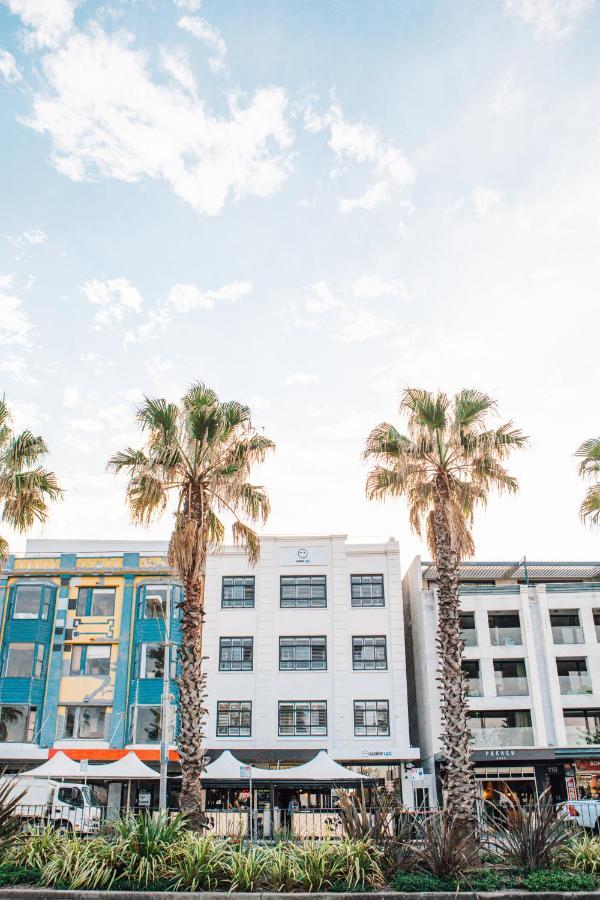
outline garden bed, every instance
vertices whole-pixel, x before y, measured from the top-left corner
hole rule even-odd
[[[295,900],[327,898],[338,898],[343,895],[346,900],[364,900],[365,892],[340,894],[331,892],[315,893],[284,893],[262,892],[245,893],[231,892],[191,892],[129,891],[47,890],[24,885],[20,887],[4,888],[0,889],[0,898],[14,898],[18,900],[49,897],[55,900],[159,900],[159,898],[181,898],[187,900]],[[421,895],[431,900],[475,900],[479,897],[483,896],[492,900],[532,900],[538,898],[545,900],[576,898],[587,898],[600,896],[600,891],[588,892],[534,892],[512,891],[480,893],[470,892],[441,892],[405,893],[389,891],[373,891],[368,894],[374,900],[410,900]]]

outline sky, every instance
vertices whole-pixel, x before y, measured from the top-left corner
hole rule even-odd
[[[171,514],[144,530],[130,525],[122,481],[106,473],[106,460],[117,449],[140,442],[133,416],[143,394],[178,399],[192,381],[203,380],[225,398],[250,403],[255,424],[277,443],[277,451],[255,476],[270,492],[272,511],[266,534],[348,534],[352,540],[400,539],[403,567],[425,547],[408,527],[404,503],[366,501],[361,448],[370,429],[383,420],[399,424],[398,399],[406,386],[449,391],[476,386],[498,400],[499,422],[511,419],[530,436],[530,447],[510,460],[521,487],[518,496],[495,498],[477,514],[474,532],[478,559],[600,559],[600,534],[579,523],[578,508],[584,488],[576,473],[575,448],[600,432],[598,356],[600,260],[600,3],[588,0],[196,0],[0,0],[0,382],[17,424],[43,434],[65,495],[33,537],[167,539]],[[24,538],[5,531],[14,550],[24,550]]]

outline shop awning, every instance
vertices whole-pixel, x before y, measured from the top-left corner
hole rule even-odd
[[[89,766],[85,774],[88,779],[111,780],[115,781],[124,780],[139,780],[160,779],[160,774],[140,760],[138,756],[133,752],[129,752],[127,755],[111,763]]]
[[[45,778],[78,778],[82,777],[79,763],[71,759],[60,750],[44,763],[26,772],[26,776]]]
[[[273,783],[286,782],[340,783],[345,782],[372,781],[369,777],[353,771],[344,767],[331,758],[326,751],[322,750],[311,760],[298,766],[279,769],[267,769],[251,766],[253,781],[268,781]],[[229,751],[225,751],[215,761],[209,764],[201,777],[201,781],[248,781],[249,775],[245,773],[246,766]]]

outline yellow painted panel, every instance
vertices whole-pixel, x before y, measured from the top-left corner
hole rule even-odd
[[[84,703],[86,697],[88,702],[103,702],[112,703],[114,692],[114,672],[109,676],[64,676],[61,680],[59,699],[60,704]]]
[[[23,558],[14,560],[14,570],[39,570],[58,569],[60,566],[60,559],[44,559]]]
[[[79,557],[77,560],[77,569],[86,569],[123,568],[123,561],[122,557],[103,558],[83,557]]]
[[[140,557],[140,568],[146,568],[150,569],[155,568],[163,568],[168,567],[167,557]]]

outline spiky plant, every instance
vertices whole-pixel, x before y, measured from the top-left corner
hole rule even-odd
[[[18,433],[13,430],[11,413],[5,399],[0,398],[0,519],[19,533],[25,533],[37,522],[44,523],[48,516],[50,502],[58,500],[62,494],[55,473],[44,468],[41,462],[48,452],[47,445],[41,436],[36,436],[28,429]],[[0,536],[0,562],[8,556],[8,542]]]
[[[490,491],[515,492],[518,484],[503,465],[512,451],[525,445],[527,438],[509,422],[493,429],[489,424],[489,417],[496,412],[496,404],[488,395],[476,390],[466,389],[451,397],[441,392],[434,394],[420,389],[406,389],[401,397],[400,413],[407,416],[407,431],[404,435],[391,424],[382,423],[373,430],[367,439],[364,458],[375,463],[367,479],[366,492],[369,499],[383,500],[401,496],[407,500],[411,528],[419,535],[424,531],[438,571],[437,607],[438,611],[437,642],[442,700],[442,743],[445,759],[444,778],[451,818],[464,822],[467,832],[474,827],[476,790],[473,766],[470,753],[471,735],[469,728],[465,678],[462,669],[462,643],[459,620],[459,573],[461,559],[474,553],[474,543],[471,530],[476,506],[485,506]]]
[[[594,526],[600,525],[600,438],[595,438],[586,441],[580,445],[575,455],[581,459],[578,468],[578,473],[584,480],[592,480],[593,482],[588,488],[580,507],[581,518]]]
[[[275,444],[254,429],[249,407],[235,401],[221,402],[214,391],[199,382],[192,385],[179,404],[146,397],[137,414],[137,421],[146,436],[145,447],[137,450],[129,448],[114,455],[109,462],[109,470],[128,473],[127,498],[134,521],[144,525],[164,512],[171,492],[176,496],[175,523],[170,542],[169,560],[179,573],[185,593],[182,611],[182,635],[178,746],[182,763],[181,808],[197,826],[203,823],[201,777],[204,766],[203,736],[205,679],[203,664],[203,643],[205,580],[207,554],[222,545],[226,534],[222,514],[233,518],[232,531],[234,543],[244,548],[251,564],[257,564],[260,548],[259,536],[248,523],[265,522],[271,509],[265,489],[249,482],[252,466],[263,461]]]

